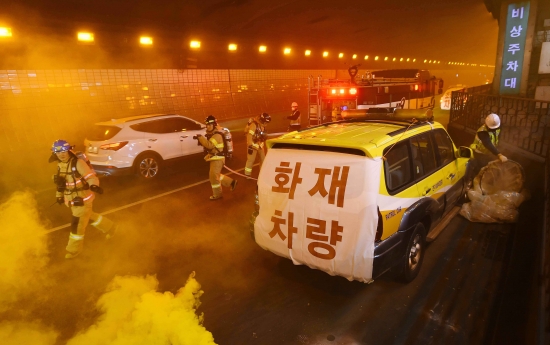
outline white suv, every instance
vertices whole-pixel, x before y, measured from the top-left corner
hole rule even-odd
[[[164,161],[204,152],[202,148],[192,136],[205,133],[205,125],[184,116],[173,114],[162,114],[160,115],[145,115],[115,119],[109,121],[96,123],[84,142],[86,153],[95,171],[101,175],[125,175],[135,173],[144,179],[154,179],[159,173]]]

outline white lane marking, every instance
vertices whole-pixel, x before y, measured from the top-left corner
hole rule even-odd
[[[106,215],[125,209],[147,202],[155,199],[163,197],[176,192],[197,186],[204,183],[210,182],[210,180],[206,179],[187,186],[181,187],[177,189],[162,193],[155,196],[151,197],[123,206],[101,213],[101,215]],[[69,227],[71,223],[68,223],[46,231],[44,234],[47,234]],[[242,171],[245,169],[242,168],[235,171]],[[255,166],[259,165],[258,163],[253,165]],[[229,173],[227,175],[231,175],[234,173]]]

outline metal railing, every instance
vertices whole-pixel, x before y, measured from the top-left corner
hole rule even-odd
[[[501,128],[500,141],[511,148],[523,150],[542,158],[546,158],[550,144],[550,102],[531,99],[519,98],[485,94],[484,91],[490,90],[490,85],[452,92],[449,125],[458,125],[475,132],[483,123],[486,116],[491,113],[499,114],[501,121]]]

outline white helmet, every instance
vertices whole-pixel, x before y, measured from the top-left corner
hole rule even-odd
[[[501,124],[499,116],[497,114],[491,113],[486,117],[485,122],[486,126],[491,129],[495,129],[501,126],[499,125]]]
[[[291,105],[291,107],[298,107],[298,106],[297,102],[293,102]]]

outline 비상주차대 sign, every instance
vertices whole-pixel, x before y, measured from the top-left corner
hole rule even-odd
[[[284,149],[271,149],[261,169],[258,184],[260,211],[255,223],[255,240],[261,247],[281,256],[291,259],[294,264],[302,264],[353,280],[368,282],[372,279],[372,271],[374,252],[374,241],[378,221],[377,202],[382,160],[349,154],[318,151],[308,151]]]

